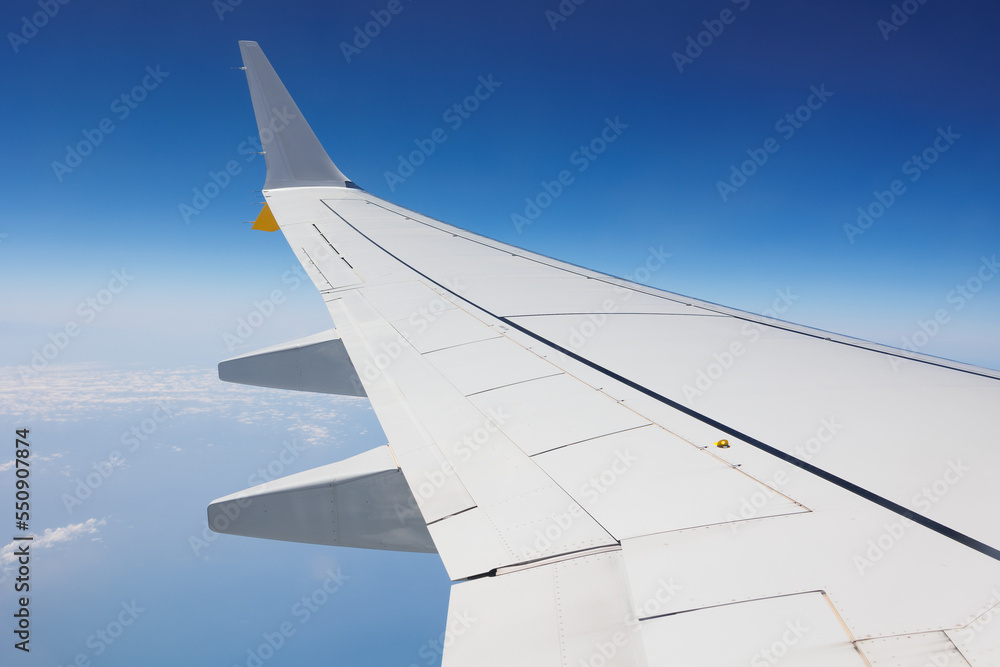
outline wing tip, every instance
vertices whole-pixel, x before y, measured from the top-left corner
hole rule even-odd
[[[353,185],[330,158],[256,41],[240,40],[239,44],[267,168],[264,190],[294,187],[321,186],[349,187]]]

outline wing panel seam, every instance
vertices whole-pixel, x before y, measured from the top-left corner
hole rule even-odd
[[[845,479],[796,457],[699,412],[625,377],[550,340],[503,316],[499,316],[443,285],[390,251],[355,226],[329,205],[324,199],[320,201],[356,232],[382,251],[412,271],[456,297],[526,335],[603,374],[645,395],[705,424],[741,440],[754,447],[903,517],[907,518],[928,529],[996,560],[1000,561],[1000,550],[916,512]]]
[[[583,273],[586,269],[552,258],[547,259],[574,267],[579,270],[573,270],[534,258],[516,254],[482,241],[442,229],[423,221],[402,214],[375,202],[367,201],[369,205],[375,206],[395,215],[424,226],[503,253],[512,255],[569,274],[604,283],[613,287],[629,289],[635,292],[666,301],[765,326],[880,354],[888,356],[953,370],[1000,381],[1000,372],[991,372],[987,369],[979,369],[960,362],[942,363],[949,360],[936,360],[928,355],[910,355],[877,343],[850,339],[849,337],[806,327],[763,316],[757,316],[713,303],[680,295],[672,298],[661,293],[653,293],[640,288],[645,287],[634,283],[623,285],[613,281],[630,282],[602,273],[597,277]],[[351,224],[353,229],[393,257],[399,259]],[[338,212],[321,199],[326,206],[343,220],[347,222]],[[411,265],[402,262],[409,268],[423,275]],[[493,315],[498,318],[514,317]],[[449,223],[434,220],[445,225]]]

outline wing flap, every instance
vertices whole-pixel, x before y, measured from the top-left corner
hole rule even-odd
[[[784,667],[868,667],[840,620],[822,593],[813,592],[708,608],[643,622],[643,634],[650,664],[661,665],[768,665],[780,664]]]
[[[649,425],[649,420],[619,403],[602,392],[567,374],[547,376],[476,393],[469,398],[483,413],[504,414],[502,429],[529,456],[559,449],[577,443]]]
[[[946,633],[942,631],[918,633],[888,638],[859,641],[858,646],[872,665],[892,664],[898,667],[966,667],[976,667],[968,662]]]
[[[810,591],[826,591],[855,640],[900,635],[910,632],[958,628],[982,608],[990,587],[983,582],[998,581],[994,560],[917,525],[904,523],[887,510],[874,511],[842,490],[830,489],[831,496],[811,513],[766,517],[623,540],[622,547],[634,599],[640,602],[655,598],[661,581],[674,581],[680,591],[643,618],[678,615],[703,608]]]
[[[747,515],[761,517],[807,512],[807,508],[776,490],[657,426],[652,425],[592,439],[535,456],[533,460],[576,499],[602,526],[618,539],[730,522]]]
[[[345,292],[330,309],[335,321],[346,319],[363,334],[363,339],[344,338],[349,350],[360,359],[361,381],[393,389],[394,404],[381,404],[369,389],[378,416],[402,409],[404,415],[385,416],[393,424],[409,418],[440,452],[440,456],[409,457],[412,451],[423,449],[425,440],[411,437],[401,442],[390,441],[451,576],[458,579],[485,573],[495,568],[593,546],[615,544],[615,540],[498,428],[504,416],[485,414],[475,407],[448,376],[412,347],[358,291]],[[431,480],[438,479],[448,484],[454,475],[476,505],[458,510],[450,503],[443,507]],[[491,535],[492,548],[468,548],[467,534]],[[520,351],[531,364],[545,363],[525,350]],[[411,465],[433,466],[416,468]]]
[[[603,665],[607,667],[633,667],[647,664],[642,639],[630,600],[623,593],[626,576],[619,551],[579,557],[511,573],[453,585],[449,606],[448,628],[443,667],[472,665],[506,667],[513,665]]]

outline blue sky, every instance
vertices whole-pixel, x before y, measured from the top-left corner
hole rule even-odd
[[[225,401],[256,400],[210,381],[216,361],[243,351],[314,333],[330,323],[314,289],[282,280],[298,265],[281,236],[249,231],[264,178],[264,161],[247,150],[257,131],[236,40],[258,41],[335,162],[355,182],[375,194],[475,232],[616,275],[632,276],[654,246],[672,257],[645,281],[657,287],[760,313],[783,291],[797,297],[786,319],[898,346],[943,308],[949,320],[918,349],[931,354],[1000,369],[1000,280],[980,282],[1000,248],[998,30],[1000,7],[988,2],[909,2],[853,1],[584,2],[562,17],[558,2],[465,3],[407,0],[375,37],[346,56],[344,47],[389,1],[339,3],[106,2],[98,6],[71,0],[35,31],[23,28],[40,3],[18,0],[0,8],[4,35],[4,212],[0,220],[0,366],[4,367],[4,422],[29,420],[54,459],[40,466],[41,528],[63,529],[74,537],[45,550],[60,571],[41,572],[67,610],[39,621],[39,646],[48,646],[45,665],[71,660],[91,629],[138,587],[164,614],[123,639],[94,664],[125,664],[152,648],[174,665],[190,642],[205,663],[240,664],[241,648],[286,613],[286,598],[315,587],[317,562],[344,561],[358,592],[271,663],[282,664],[351,647],[346,662],[425,664],[417,651],[443,621],[447,579],[435,559],[234,540],[213,542],[210,564],[184,542],[210,499],[241,489],[253,468],[271,459],[304,419],[293,419],[299,404],[328,405],[338,446],[318,441],[292,473],[382,444],[383,438],[365,402],[266,393],[274,420],[244,432]],[[69,484],[114,449],[119,434],[156,407],[149,389],[153,372],[198,380],[212,412],[183,413],[156,434],[156,443],[109,492],[70,516],[58,499]],[[287,300],[239,349],[229,350],[224,339],[276,287]],[[123,413],[96,397],[77,411],[68,409],[108,373],[137,396]],[[574,179],[529,225],[518,228],[512,219],[565,169]],[[439,127],[448,137],[402,183],[385,177]],[[41,372],[24,383],[17,371],[71,324],[80,329]],[[241,168],[202,211],[186,220],[180,211],[234,159]],[[474,92],[482,76],[500,84],[457,128],[444,113]],[[599,136],[608,118],[628,127],[581,171],[578,150]],[[70,171],[57,166],[79,142],[97,144]],[[190,394],[179,379],[163,396],[184,405]],[[857,234],[858,207],[875,212],[886,209]],[[254,585],[224,587],[237,566]],[[200,636],[184,635],[207,618],[213,630]],[[138,498],[161,497],[152,514]],[[56,614],[56,597],[39,605]],[[911,161],[926,153],[926,171]]]
[[[997,251],[998,90],[992,83],[999,52],[992,40],[1000,12],[992,3],[926,3],[886,40],[877,22],[892,19],[891,2],[691,2],[682,4],[586,2],[552,30],[545,3],[506,3],[489,7],[401,0],[402,11],[348,63],[341,48],[387,3],[269,3],[247,0],[221,15],[212,2],[110,3],[99,11],[71,2],[6,59],[7,192],[0,250],[3,338],[14,365],[124,265],[137,277],[116,306],[95,322],[63,359],[212,364],[223,351],[220,333],[296,262],[281,240],[238,224],[256,216],[265,165],[239,152],[255,126],[235,41],[258,40],[338,166],[365,189],[443,220],[547,254],[619,275],[631,274],[653,245],[673,254],[670,264],[648,280],[659,287],[759,312],[784,288],[800,296],[790,319],[897,345],[943,304],[949,291],[977,272],[981,257]],[[1000,291],[989,284],[922,351],[997,367]],[[606,118],[618,118],[629,127],[532,225],[518,231],[510,219],[570,162],[571,154],[598,134]],[[287,313],[259,333],[270,342],[320,329],[326,321],[317,296],[302,292]],[[439,126],[449,137],[406,181],[390,189],[385,174]],[[908,191],[851,244],[844,228],[899,178]],[[725,202],[716,185],[772,137],[781,147]],[[60,182],[52,165],[107,117],[116,128]],[[441,117],[489,74],[502,85],[455,131]],[[179,210],[235,158],[242,172],[186,224]],[[915,183],[902,170],[903,163],[932,146],[940,127],[961,136]],[[823,86],[833,94],[789,140],[774,125],[808,101],[812,86]],[[146,67],[170,73],[122,120],[111,106],[147,76]],[[682,53],[728,9],[732,22],[680,72],[673,54]],[[2,23],[14,32],[37,5],[20,1],[4,6]]]

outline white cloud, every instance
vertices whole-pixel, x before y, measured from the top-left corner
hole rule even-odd
[[[91,518],[83,522],[69,525],[53,529],[49,528],[45,529],[42,534],[29,542],[31,550],[46,549],[58,544],[69,542],[82,536],[96,534],[100,527],[106,526],[106,518]],[[16,550],[24,541],[14,541],[4,546],[0,551],[0,566],[5,566],[17,561]]]
[[[84,419],[100,419],[152,410],[160,403],[167,405],[174,415],[221,414],[247,424],[269,424],[277,417],[313,419],[327,424],[340,421],[333,407],[357,405],[362,399],[304,392],[293,392],[226,383],[219,380],[215,369],[195,368],[173,369],[115,369],[87,363],[51,367],[23,382],[15,367],[0,367],[0,412],[15,420],[43,419],[47,422],[69,422]],[[290,406],[296,414],[290,415]]]
[[[308,421],[303,421],[292,426],[292,430],[297,431],[306,445],[314,445],[331,444],[334,439],[328,427],[319,425]]]
[[[33,456],[29,461],[32,462],[45,462],[57,459],[62,458],[63,454],[58,452],[50,455]],[[5,472],[15,467],[15,463],[13,459],[11,461],[0,464],[0,472]]]

